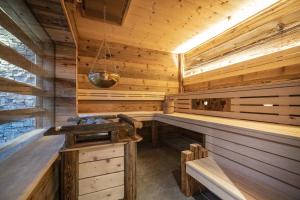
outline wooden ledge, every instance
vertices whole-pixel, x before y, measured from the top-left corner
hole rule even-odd
[[[64,143],[64,136],[60,135],[56,136],[44,136],[28,145],[0,163],[0,200],[15,199],[27,199],[32,191],[37,185],[43,176],[59,156],[59,152],[62,147]]]

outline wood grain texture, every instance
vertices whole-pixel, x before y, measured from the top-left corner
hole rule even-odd
[[[82,179],[90,177],[103,175],[116,172],[123,171],[124,169],[124,157],[118,157],[116,158],[108,158],[104,160],[95,161],[91,162],[83,163],[79,164],[79,179]]]
[[[281,1],[260,14],[249,19],[235,27],[206,42],[198,47],[190,51],[185,54],[186,65],[185,69],[193,71],[198,66],[204,66],[207,64],[218,66],[224,64],[224,68],[217,69],[185,78],[184,83],[185,91],[196,91],[209,89],[230,87],[240,85],[250,85],[259,83],[272,82],[283,80],[300,79],[299,68],[299,47],[295,46],[289,49],[280,50],[282,46],[294,44],[299,42],[299,24],[296,19],[299,19],[299,1]],[[276,46],[276,52],[270,52],[272,51]],[[255,54],[259,57],[251,58]],[[252,59],[246,60],[242,60],[248,57]]]
[[[74,163],[78,163],[78,151],[68,151],[62,153],[62,158],[61,163],[62,161],[61,170],[61,199],[64,200],[76,200],[78,197],[79,192],[78,175],[79,172],[78,165]]]
[[[106,91],[113,91],[112,94],[119,91],[126,93],[127,90],[129,95],[130,94],[135,91],[137,92],[141,91],[150,92],[148,93],[154,92],[177,93],[178,89],[177,74],[177,63],[173,61],[176,59],[171,53],[141,48],[113,42],[109,42],[112,55],[111,59],[108,62],[107,70],[111,72],[115,72],[119,73],[121,77],[119,83],[114,87]],[[93,101],[85,101],[79,98],[78,105],[78,113],[87,112],[103,112],[126,111],[134,111],[141,110],[145,111],[154,110],[161,110],[162,98],[159,102],[155,102],[151,99],[140,98],[135,100],[136,102],[130,102],[125,98],[109,104],[103,99],[102,101],[98,101],[90,95]],[[89,81],[86,75],[90,70],[97,49],[101,41],[83,38],[80,38],[78,51],[79,55],[77,80],[79,91],[87,90],[96,91],[96,89]],[[105,70],[104,63],[104,59],[100,58],[96,63],[94,70]],[[92,110],[91,105],[94,105]]]
[[[124,186],[118,186],[116,187],[115,187],[99,191],[83,195],[79,196],[78,199],[79,200],[100,200],[98,199],[113,200],[120,199],[124,198]]]
[[[237,87],[231,87],[227,89],[218,89],[187,93],[172,96],[175,100],[175,111],[177,112],[199,114],[233,118],[261,121],[294,125],[300,125],[298,114],[300,112],[298,104],[300,104],[298,97],[300,93],[299,84],[299,80],[295,80],[293,81],[286,81],[270,84],[259,84],[251,86]],[[215,98],[220,101],[222,98],[226,98],[226,103],[224,109],[210,109],[210,102]],[[209,105],[205,105],[200,101],[206,99]],[[188,103],[184,102],[188,99],[192,99]],[[233,99],[233,103],[231,103],[231,99]]]
[[[79,101],[79,108],[78,112],[81,113],[96,113],[119,112],[142,111],[157,111],[161,110],[161,106],[162,106],[160,101]]]
[[[32,193],[38,185],[43,183],[41,181],[47,172],[55,162],[59,156],[59,152],[62,147],[64,143],[64,136],[45,136],[33,142],[9,157],[0,164],[0,178],[1,176],[0,187],[1,194],[0,198],[1,200],[12,199],[27,199]],[[48,187],[52,187],[51,183],[49,183]]]
[[[79,196],[90,193],[106,189],[118,186],[120,186],[124,185],[124,171],[120,172],[109,174],[106,175],[93,177],[80,180],[79,181]]]
[[[136,199],[137,191],[137,182],[136,177],[137,179],[136,173],[137,173],[136,169],[137,149],[137,143],[131,141],[125,145],[125,173],[126,171],[125,178],[125,199],[130,200],[134,200]]]
[[[135,1],[132,1],[123,26],[108,25],[107,28],[110,32],[110,40],[117,42],[139,47],[165,51],[171,52],[178,46],[187,40],[204,31],[209,27],[217,23],[221,20],[227,19],[228,17],[233,15],[237,9],[240,9],[244,2],[242,3],[236,0],[232,1],[218,2],[200,2],[196,0],[188,1],[189,2],[168,0],[162,2],[157,0],[153,1],[146,1],[139,0]],[[102,32],[104,24],[102,21],[85,18],[81,16],[78,10],[75,14],[73,10],[73,17],[75,20],[74,27],[77,29],[79,37],[88,35],[94,39],[104,38]]]
[[[48,170],[43,177],[36,187],[27,199],[28,200],[42,200],[46,199],[53,200],[58,200],[59,198],[60,180],[59,182],[60,175],[59,177],[60,169],[60,161],[58,160],[56,160]]]
[[[116,145],[103,146],[101,147],[93,148],[84,150],[84,149],[79,151],[79,163],[81,163],[93,161],[104,160],[109,158],[122,157],[124,156],[124,147],[125,146],[116,144]]]

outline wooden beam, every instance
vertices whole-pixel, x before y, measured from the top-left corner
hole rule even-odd
[[[7,46],[0,42],[0,57],[10,63],[22,68],[23,69],[31,73],[41,77],[50,77],[46,70],[45,71],[42,67],[35,64],[30,61],[13,49],[8,46]]]
[[[38,87],[28,84],[5,78],[0,77],[0,91],[3,92],[9,92],[21,94],[25,95],[44,96],[46,95],[45,91],[44,91]]]
[[[128,200],[135,200],[136,198],[137,192],[136,187],[136,160],[137,150],[137,146],[136,142],[133,142],[131,141],[125,145],[125,173],[126,171],[125,178],[125,199]]]
[[[8,123],[8,122],[20,120],[26,118],[38,116],[45,112],[45,109],[41,108],[26,108],[28,109],[24,109],[8,110],[1,110],[0,113],[0,124],[4,123]]]
[[[43,49],[41,45],[37,43],[30,39],[30,38],[14,21],[2,10],[0,10],[0,25],[20,40],[28,47],[37,54],[39,55],[43,55]]]
[[[153,147],[157,147],[158,139],[158,130],[157,123],[156,121],[152,121],[152,145]]]

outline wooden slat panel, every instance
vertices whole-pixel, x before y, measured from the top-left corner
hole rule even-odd
[[[186,129],[194,131],[200,133],[207,134],[207,135],[240,144],[263,151],[298,161],[300,161],[300,148],[295,146],[283,144],[283,143],[269,141],[271,136],[268,136],[263,139],[259,136],[259,134],[254,137],[246,136],[239,133],[219,130],[223,127],[218,127],[218,129],[208,127],[197,124],[193,121],[193,123],[184,122],[190,119],[186,119],[185,121],[174,120],[173,121],[171,117],[167,116],[162,118],[158,117],[157,119],[158,121],[166,123]],[[276,138],[275,141],[281,140],[280,138]],[[214,127],[216,126],[212,125]]]
[[[156,80],[138,79],[122,77],[120,77],[120,81],[113,87],[108,90],[115,90],[136,91],[145,91],[160,92],[177,93],[178,87],[178,83],[174,81],[160,81]],[[83,74],[79,74],[77,75],[79,87],[77,88],[82,89],[95,89],[96,87],[92,85],[88,79],[87,75]]]
[[[300,119],[298,116],[300,112],[300,108],[294,105],[299,104],[299,99],[300,89],[299,80],[294,81],[290,81],[271,84],[263,84],[252,86],[235,87],[223,89],[210,90],[199,92],[193,92],[176,95],[170,95],[170,98],[175,99],[176,102],[181,100],[190,99],[217,98],[232,98],[233,102],[231,106],[231,112],[206,110],[190,109],[184,106],[180,107],[176,105],[175,110],[176,112],[207,115],[251,120],[296,125],[300,125]],[[259,106],[254,103],[270,104],[268,100],[269,99],[277,106]],[[292,106],[284,106],[288,101],[292,101]],[[247,105],[236,105],[238,101],[244,102]],[[249,105],[253,104],[253,106]],[[292,115],[294,116],[287,116]]]
[[[17,52],[13,49],[5,45],[0,42],[0,57],[5,60],[17,66],[22,68],[31,73],[41,77],[50,77],[50,76],[42,67],[37,65],[33,63]]]
[[[120,172],[105,175],[101,176],[93,177],[80,180],[79,181],[79,195],[82,195],[98,191],[114,187],[124,185],[124,171]]]
[[[260,97],[254,98],[232,98],[231,100],[231,104],[240,104],[255,105],[262,104],[260,105],[267,104],[286,105],[300,105],[300,97],[298,96],[292,96],[290,97],[268,97],[258,98]]]
[[[119,157],[123,157],[124,155],[124,146],[123,144],[121,145],[114,145],[106,146],[95,148],[90,149],[82,150],[79,151],[79,163],[101,160],[110,158]]]
[[[116,158],[109,158],[105,160],[96,161],[92,162],[88,162],[79,164],[79,179],[87,178],[88,177],[97,176],[101,175],[116,172],[125,170],[124,169],[124,157],[120,157]]]
[[[231,107],[231,111],[236,112],[240,112],[259,113],[267,113],[271,114],[288,115],[299,115],[300,113],[300,108],[299,106],[295,107],[297,106],[246,106],[232,105]]]
[[[43,49],[41,45],[36,42],[35,42],[29,38],[29,36],[6,14],[3,10],[0,10],[0,25],[2,26],[16,37],[22,41],[23,43],[37,54],[39,55],[43,55]]]
[[[80,102],[79,100],[78,111],[80,113],[91,113],[112,112],[116,112],[121,113],[119,112],[140,111],[157,111],[162,110],[162,102],[158,101],[85,101],[81,100]]]
[[[299,125],[300,123],[300,117],[297,117],[293,116],[293,117],[281,115],[258,114],[254,113],[245,113],[225,112],[218,111],[200,110],[190,110],[187,112],[184,110],[177,109],[177,112],[180,112],[194,114],[208,115],[212,116],[225,117],[230,118],[243,119],[257,121],[269,122],[274,123],[278,123],[294,125]]]
[[[45,112],[45,109],[41,108],[29,108],[27,109],[6,110],[1,110],[0,113],[0,124],[2,123],[6,123],[12,121],[20,120],[24,118],[32,117],[40,115]]]
[[[191,107],[191,105],[187,104],[183,104],[175,103],[175,110],[176,108],[185,109],[190,109]]]
[[[165,97],[165,93],[163,92],[154,92],[134,91],[122,91],[102,90],[82,89],[78,89],[77,96],[78,94],[78,100],[141,100],[152,100],[163,101]]]
[[[255,159],[252,159],[247,157],[223,148],[217,146],[213,144],[207,143],[206,148],[213,153],[226,158],[234,161],[248,167],[260,172],[261,172],[271,177],[281,180],[281,181],[294,186],[295,187],[300,188],[300,176],[295,174],[279,168],[275,166],[269,165]]]
[[[213,157],[214,160],[224,167],[228,169],[235,169],[230,171],[235,174],[240,179],[239,183],[242,183],[244,179],[247,180],[254,180],[251,184],[259,182],[260,188],[263,188],[263,191],[260,191],[261,194],[263,194],[264,198],[270,199],[270,200],[279,198],[278,197],[278,196],[282,196],[278,199],[285,199],[283,198],[292,199],[297,199],[299,195],[300,191],[300,190],[271,177],[265,175],[255,170],[250,169],[246,166],[237,163],[216,154],[209,152],[209,157]],[[266,190],[264,189],[264,185],[269,186],[271,185],[273,189],[278,192],[277,196],[269,197],[270,193],[266,193]],[[248,184],[249,185],[243,185],[246,190],[248,191],[254,188],[252,187]]]
[[[44,96],[45,94],[45,92],[41,89],[35,86],[33,86],[29,84],[18,82],[13,80],[0,77],[0,91],[5,92],[9,92],[21,94],[27,95]]]
[[[124,186],[119,186],[115,187],[103,190],[96,192],[91,193],[79,196],[78,199],[81,200],[112,200],[123,199],[124,197]]]
[[[258,149],[249,147],[242,144],[236,143],[235,142],[222,139],[218,138],[219,137],[206,136],[206,143],[209,143],[226,149],[246,156],[252,159],[258,160],[267,164],[278,167],[287,171],[300,175],[300,162],[280,156],[273,154],[273,152],[268,152],[262,151]]]

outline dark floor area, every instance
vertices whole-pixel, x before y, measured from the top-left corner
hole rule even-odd
[[[179,183],[180,179],[180,152],[166,146],[162,145],[156,148],[152,147],[151,143],[145,142],[147,143],[140,143],[138,146],[137,173],[137,199],[140,200],[202,200],[215,200],[219,199],[208,191],[194,196],[189,198],[185,197],[181,192]]]

